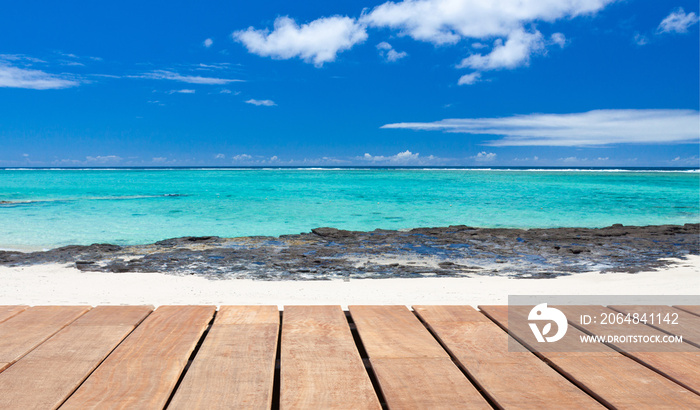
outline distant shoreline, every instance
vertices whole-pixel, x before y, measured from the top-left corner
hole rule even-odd
[[[15,267],[51,263],[68,264],[84,271],[107,272],[158,272],[177,275],[198,275],[214,279],[241,278],[271,280],[301,280],[318,279],[420,277],[442,276],[455,277],[474,275],[526,278],[546,278],[588,272],[638,272],[668,266],[668,259],[700,254],[700,224],[635,226],[617,225],[604,228],[505,229],[458,226],[404,230],[347,231],[333,228],[315,228],[312,232],[294,235],[223,238],[214,236],[173,238],[146,245],[121,246],[109,244],[95,244],[88,246],[67,246],[41,252],[0,251],[0,265]]]

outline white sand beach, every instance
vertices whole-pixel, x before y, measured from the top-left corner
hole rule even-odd
[[[223,305],[255,304],[286,305],[311,304],[339,304],[345,307],[352,304],[396,304],[403,305],[426,304],[507,304],[509,295],[680,295],[697,294],[700,289],[700,256],[690,256],[664,269],[633,274],[623,273],[586,273],[549,279],[517,279],[475,276],[463,278],[365,279],[321,281],[261,281],[245,279],[212,280],[194,276],[183,277],[154,273],[106,273],[86,272],[60,265],[38,265],[27,267],[0,267],[0,305],[24,304],[29,305],[101,305],[146,304],[156,306],[170,304],[200,304]]]

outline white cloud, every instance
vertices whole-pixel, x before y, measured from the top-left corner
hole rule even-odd
[[[246,162],[252,160],[253,157],[251,155],[245,154],[239,154],[234,156],[233,155],[232,160],[235,162]]]
[[[259,106],[275,106],[277,105],[274,101],[270,100],[262,100],[250,99],[246,101],[245,102],[245,103],[254,105]]]
[[[437,45],[455,44],[466,39],[472,40],[471,46],[475,49],[487,48],[483,41],[493,42],[491,53],[468,56],[461,66],[482,70],[505,68],[511,69],[528,63],[532,53],[542,51],[549,45],[565,46],[566,39],[563,33],[552,33],[547,40],[534,26],[539,22],[552,23],[559,20],[594,14],[615,0],[405,0],[397,2],[389,1],[369,10],[363,10],[359,19],[341,16],[325,17],[300,26],[290,17],[278,17],[275,21],[273,30],[257,30],[253,27],[232,33],[233,39],[244,44],[250,53],[280,59],[301,58],[319,67],[330,61],[334,61],[338,53],[364,41],[367,37],[366,27],[395,29],[398,34]],[[405,52],[395,51],[387,42],[381,42],[380,53],[389,61],[396,61],[407,56]]]
[[[464,38],[482,39],[496,37],[508,37],[511,32],[537,20],[549,22],[564,18],[569,18],[584,14],[594,13],[615,0],[563,0],[557,1],[521,0],[478,1],[474,0],[406,0],[398,3],[390,2],[384,3],[363,16],[361,21],[375,27],[387,27],[400,30],[402,34],[407,35],[417,40],[440,44],[454,44]]]
[[[586,158],[579,159],[578,157],[574,156],[569,156],[571,157],[560,158],[556,161],[567,163],[569,164],[573,163],[577,163],[586,162],[589,160]]]
[[[697,23],[699,19],[697,15],[693,12],[686,14],[683,8],[679,7],[671,12],[669,15],[662,20],[657,29],[657,33],[686,33],[689,27]]]
[[[114,155],[109,155],[105,156],[87,156],[86,158],[86,162],[89,163],[96,163],[100,164],[115,163],[122,161],[122,158],[118,156]]]
[[[458,85],[470,85],[475,83],[478,82],[481,77],[481,73],[479,72],[475,72],[461,76],[459,80],[458,81]]]
[[[399,129],[430,130],[481,135],[498,135],[504,138],[488,142],[492,146],[603,146],[613,144],[659,144],[696,143],[700,142],[699,122],[700,118],[699,112],[695,110],[631,110],[596,110],[582,113],[564,114],[533,114],[499,118],[483,118],[449,119],[427,123],[404,123],[386,124],[380,128]]]
[[[312,62],[316,67],[320,67],[325,63],[334,61],[338,53],[349,49],[353,46],[366,40],[367,34],[364,25],[360,24],[353,18],[340,16],[321,18],[300,26],[292,19],[286,16],[277,18],[274,23],[274,28],[272,32],[266,29],[260,30],[250,27],[246,30],[235,31],[232,35],[233,39],[242,43],[252,54],[280,59],[300,58],[307,62]]]
[[[670,164],[674,166],[684,166],[682,165],[696,167],[700,166],[700,158],[697,156],[686,157],[684,158],[683,158],[679,156],[676,157],[670,161]]]
[[[47,63],[46,61],[36,58],[28,56],[21,54],[0,54],[0,60],[18,62],[33,64],[38,63]]]
[[[407,150],[391,156],[381,156],[383,155],[374,156],[366,152],[363,156],[354,159],[364,162],[370,162],[375,164],[394,165],[430,165],[439,162],[441,159],[431,155],[427,157],[421,157],[419,153],[413,153]]]
[[[530,55],[535,52],[543,50],[545,46],[542,34],[538,31],[531,32],[527,32],[523,30],[515,30],[509,34],[505,43],[500,39],[496,40],[490,53],[485,55],[477,54],[472,55],[464,59],[457,67],[462,68],[466,67],[479,70],[491,70],[504,68],[511,69],[529,63]]]
[[[230,68],[231,64],[229,63],[215,63],[207,64],[201,63],[196,65],[193,67],[197,70],[209,71],[216,70],[221,70]]]
[[[471,158],[478,162],[491,162],[495,160],[497,156],[497,154],[483,151],[479,152],[476,156],[472,157]]]
[[[473,49],[484,48],[483,40],[496,39],[490,54],[474,54],[464,59],[460,66],[480,70],[490,70],[502,68],[511,69],[528,64],[531,54],[543,51],[547,45],[555,44],[561,47],[565,46],[565,36],[561,33],[552,34],[549,41],[545,41],[542,34],[537,29],[525,29],[538,21],[553,22],[557,20],[595,13],[616,0],[567,0],[553,1],[531,0],[506,0],[490,1],[468,0],[407,0],[399,2],[388,2],[376,7],[368,13],[364,14],[360,21],[373,27],[392,28],[416,40],[429,42],[438,45],[455,44],[464,39],[480,40],[472,44]]]
[[[196,93],[196,90],[192,89],[182,89],[178,90],[171,90],[170,89],[169,94],[181,93],[182,94],[192,94]]]
[[[231,90],[227,89],[222,89],[220,92],[220,94],[231,94],[232,92]]]
[[[210,38],[208,38],[203,41],[203,46],[207,48],[211,47],[213,44],[213,40]]]
[[[376,45],[380,55],[387,61],[390,62],[394,62],[407,56],[408,54],[405,52],[398,52],[387,42],[382,42]]]
[[[244,80],[234,79],[229,79],[210,77],[194,76],[182,75],[175,72],[164,70],[156,70],[150,73],[146,73],[136,76],[129,76],[133,78],[154,79],[159,80],[169,80],[183,82],[192,84],[215,85],[221,85],[236,82],[241,82]]]
[[[388,51],[386,57],[387,61],[393,62],[403,58],[407,56],[407,52],[401,51],[403,52],[396,52],[398,51],[392,49]]]
[[[643,46],[649,43],[649,41],[648,37],[638,32],[636,32],[633,38],[634,43],[638,45],[639,46]]]
[[[215,155],[215,159],[224,159],[225,157],[225,155],[221,153]]]
[[[535,162],[539,160],[539,157],[537,156],[533,156],[532,158],[528,157],[522,158],[518,158],[520,157],[513,158],[513,162]]]
[[[567,41],[565,35],[562,33],[556,32],[558,33],[553,33],[550,37],[550,43],[558,45],[562,48],[565,46]]]
[[[0,62],[0,87],[13,88],[20,88],[40,90],[55,89],[61,89],[78,86],[79,82],[73,79],[47,73],[40,70],[21,68],[4,64]]]

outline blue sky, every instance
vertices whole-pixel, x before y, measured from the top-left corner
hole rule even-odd
[[[420,0],[399,2],[315,1],[98,2],[90,1],[43,2],[29,1],[7,3],[0,19],[0,166],[295,166],[299,165],[590,166],[700,166],[698,2],[694,1],[528,0]]]

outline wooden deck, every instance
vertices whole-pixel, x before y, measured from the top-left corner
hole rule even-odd
[[[182,409],[258,408],[263,409],[341,409],[578,408],[700,408],[700,308],[696,306],[667,307],[684,317],[687,345],[683,352],[645,353],[620,353],[617,345],[603,351],[568,353],[531,353],[526,345],[521,351],[508,350],[508,307],[428,306],[351,306],[347,312],[336,306],[287,306],[282,313],[274,306],[191,306],[163,306],[155,310],[147,306],[58,306],[50,307],[0,306],[0,409],[83,409],[87,408]],[[616,312],[633,312],[644,308],[637,306],[609,306]],[[648,326],[648,333],[669,333],[679,330]],[[598,331],[571,326],[569,332]]]

